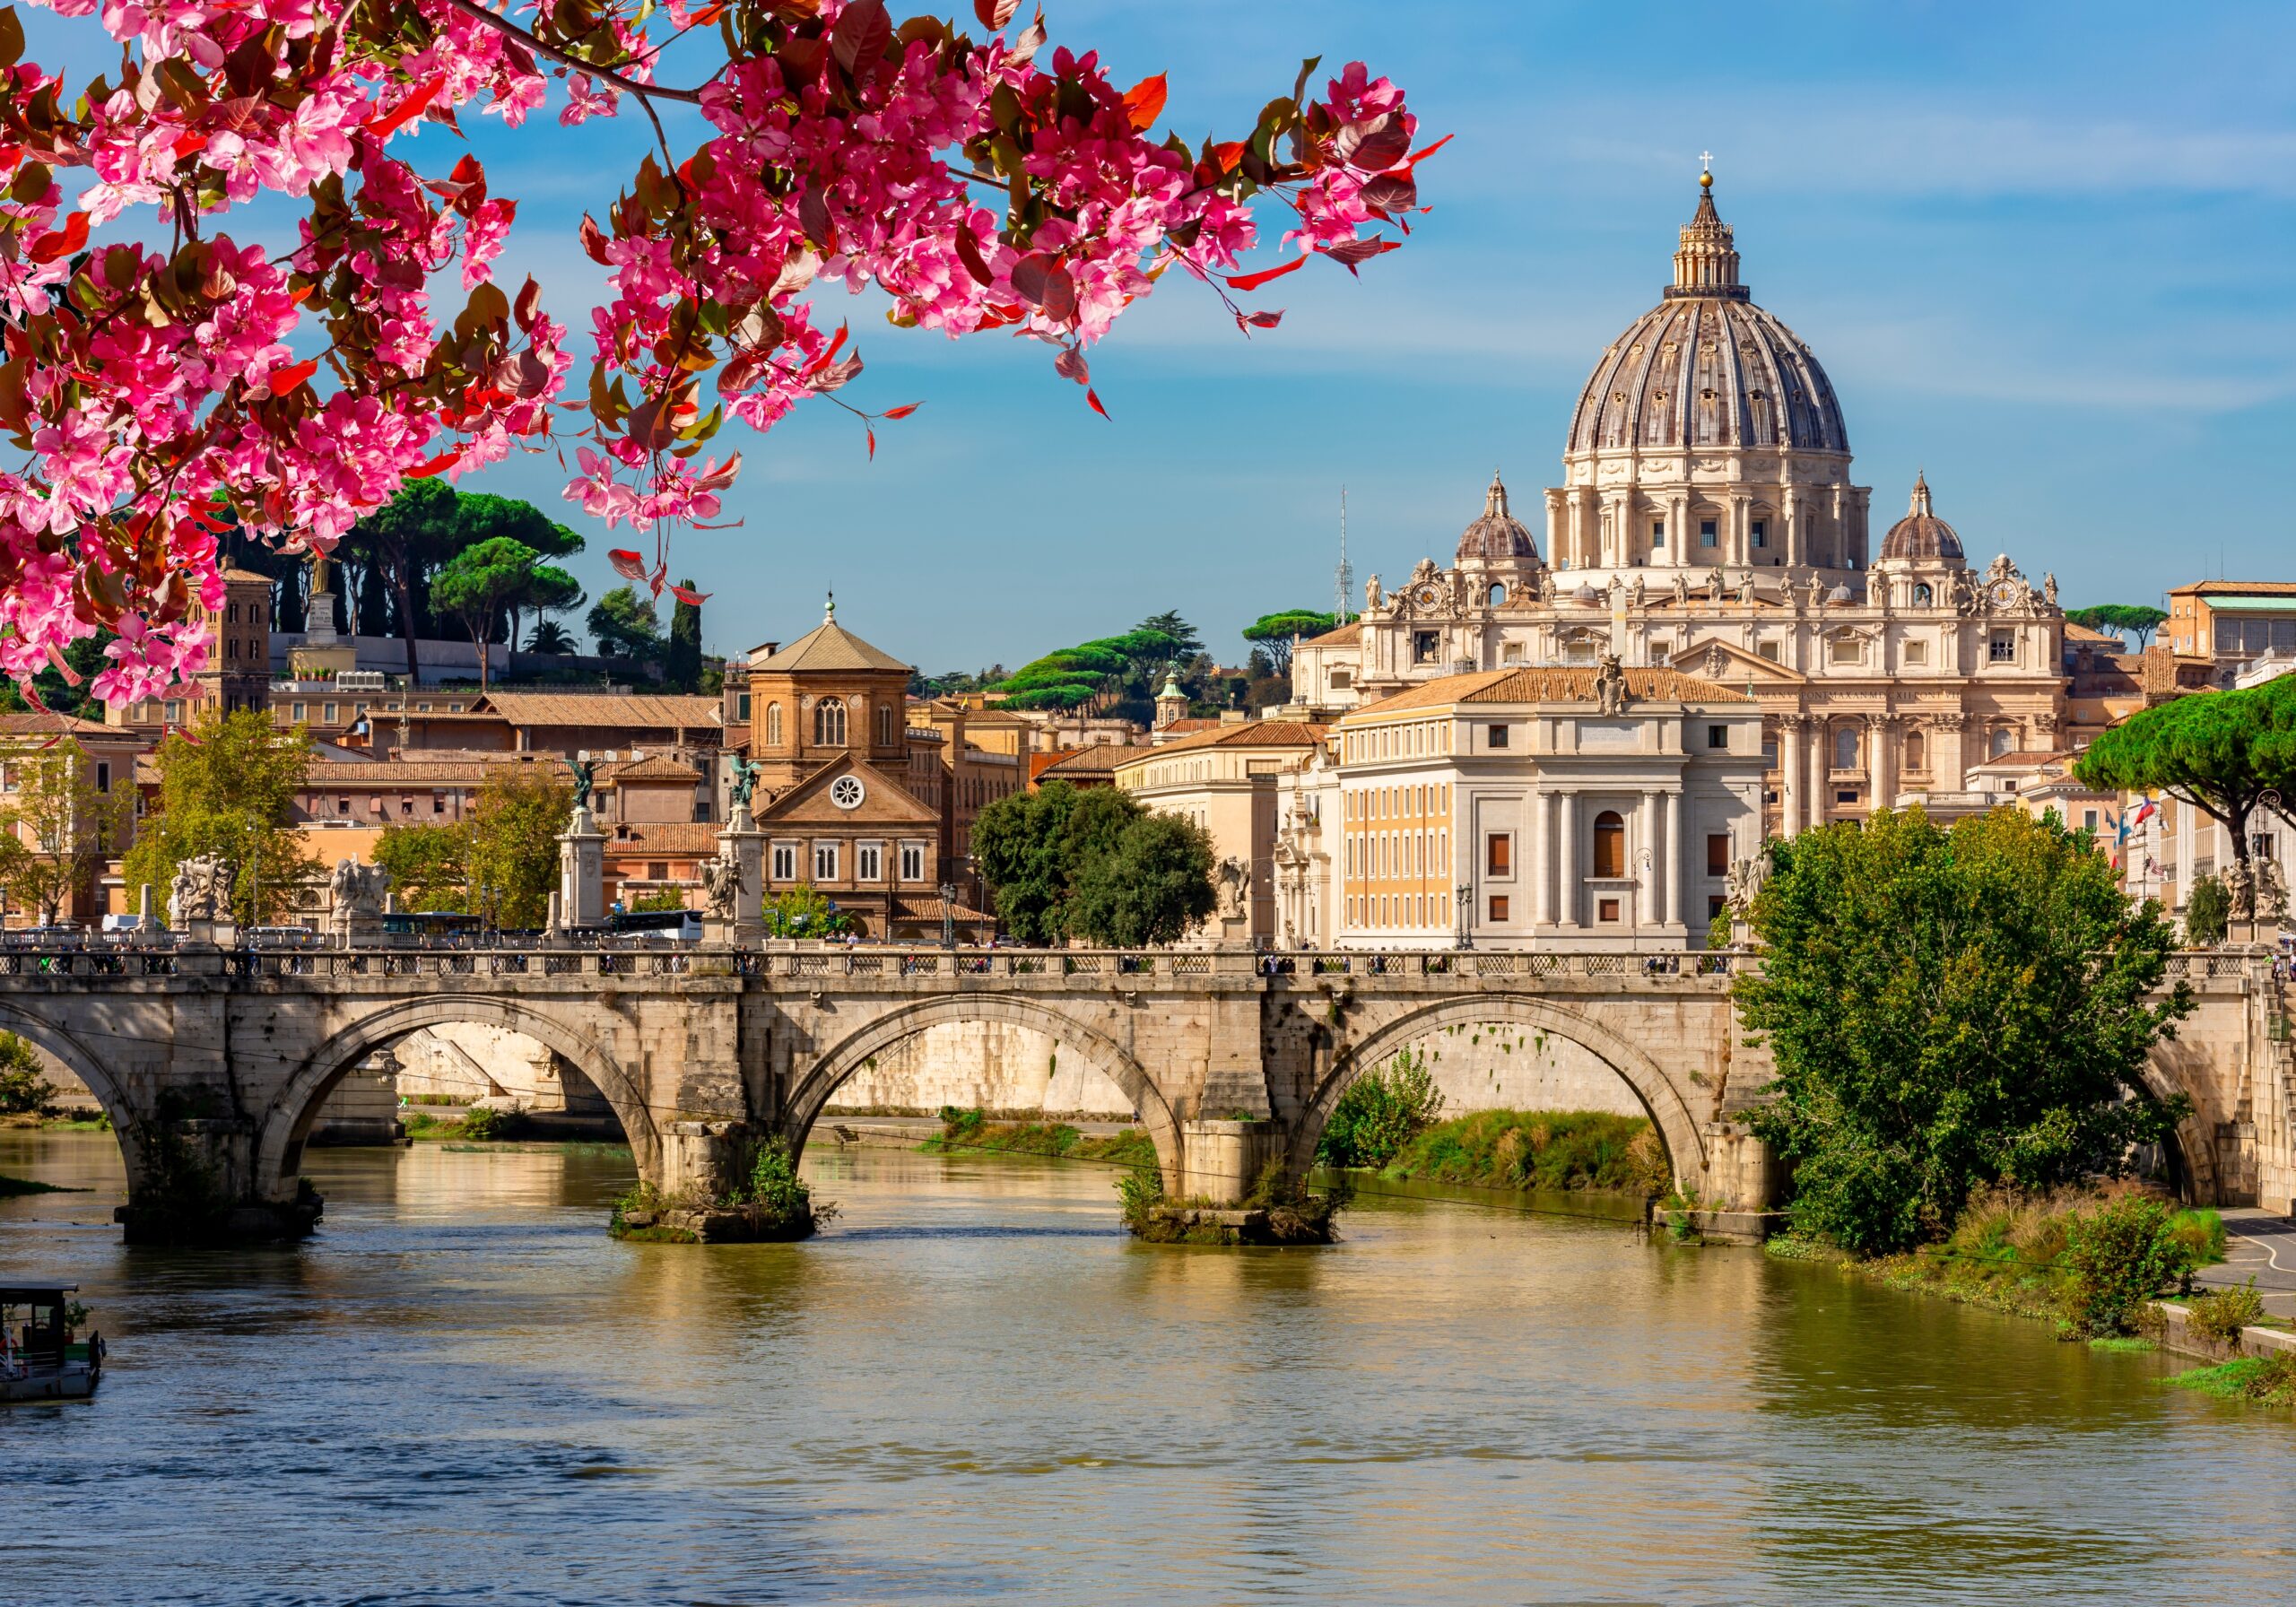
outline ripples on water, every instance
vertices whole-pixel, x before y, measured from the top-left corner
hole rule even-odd
[[[314,1151],[309,1164],[329,1202],[322,1235],[300,1248],[220,1254],[124,1248],[109,1220],[122,1183],[108,1135],[0,1134],[0,1171],[95,1189],[0,1203],[0,1276],[78,1281],[115,1349],[98,1401],[0,1414],[8,1471],[0,1602],[241,1603],[2284,1603],[2296,1599],[2296,1426],[2158,1386],[2164,1362],[2056,1344],[2043,1328],[1869,1288],[1744,1252],[1648,1247],[1618,1224],[1397,1198],[1365,1201],[1335,1250],[1238,1253],[1135,1246],[1117,1229],[1108,1173],[1095,1168],[874,1151],[816,1157],[807,1170],[846,1214],[812,1244],[709,1248],[614,1244],[602,1234],[606,1203],[631,1181],[627,1158],[597,1151]]]

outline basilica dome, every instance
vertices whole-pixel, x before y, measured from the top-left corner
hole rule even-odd
[[[1456,561],[1459,564],[1538,564],[1539,555],[1532,535],[1509,512],[1506,490],[1497,471],[1487,491],[1485,511],[1465,528],[1457,548]]]
[[[1573,454],[1613,448],[1779,447],[1848,454],[1846,430],[1831,384],[1808,346],[1775,316],[1752,303],[1748,290],[1740,281],[1732,230],[1714,210],[1710,173],[1701,176],[1701,195],[1692,222],[1681,230],[1674,277],[1659,306],[1639,318],[1612,343],[1594,369],[1574,411],[1568,448]]]
[[[1941,560],[1957,563],[1965,561],[1963,550],[1954,528],[1934,515],[1925,475],[1918,475],[1908,516],[1891,527],[1878,553],[1881,560]]]

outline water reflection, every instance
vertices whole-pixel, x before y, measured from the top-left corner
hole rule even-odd
[[[2057,1345],[2044,1330],[1736,1253],[1645,1246],[1622,1223],[1405,1199],[1365,1199],[1335,1249],[1237,1253],[1139,1247],[1117,1231],[1109,1174],[1099,1168],[869,1151],[809,1159],[809,1174],[846,1215],[813,1244],[709,1248],[613,1244],[600,1232],[607,1203],[631,1180],[627,1156],[601,1149],[311,1152],[329,1207],[322,1236],[300,1248],[230,1255],[124,1248],[108,1219],[121,1183],[108,1136],[3,1134],[0,1170],[95,1188],[0,1203],[0,1277],[49,1273],[85,1285],[117,1346],[102,1397],[91,1407],[18,1409],[5,1420],[13,1476],[9,1599],[315,1603],[1544,1601],[1995,1601],[2010,1589],[2054,1600],[2280,1601],[2296,1561],[2287,1424],[2159,1389],[2160,1361]]]

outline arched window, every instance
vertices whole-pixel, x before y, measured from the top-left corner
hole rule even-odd
[[[1846,725],[1835,728],[1833,768],[1839,770],[1853,770],[1857,768],[1858,757],[1857,732],[1854,726]]]
[[[1913,589],[1913,602],[1916,606],[1926,607],[1932,605],[1934,595],[1931,586],[1926,583],[1917,583]]]
[[[766,708],[765,733],[765,742],[768,746],[778,748],[783,743],[782,708],[777,700],[768,704]]]
[[[878,744],[882,747],[890,747],[894,741],[893,709],[890,704],[883,704],[878,710]]]
[[[2002,758],[2012,751],[2013,734],[2008,726],[1999,726],[1991,731],[1988,746],[1988,757],[1994,759]]]
[[[1503,606],[1507,600],[1507,588],[1504,584],[1493,584],[1487,594],[1487,604],[1493,608]]]
[[[842,700],[831,698],[823,699],[815,706],[813,716],[813,742],[816,746],[843,747],[848,742],[847,709]]]
[[[1920,772],[1926,769],[1925,737],[1918,730],[1907,733],[1903,743],[1903,767],[1909,771]]]
[[[1625,873],[1626,854],[1624,823],[1620,814],[1612,811],[1605,811],[1596,816],[1594,822],[1594,875],[1597,877],[1622,877]]]

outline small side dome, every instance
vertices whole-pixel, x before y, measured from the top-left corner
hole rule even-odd
[[[1829,604],[1846,604],[1854,601],[1852,594],[1847,585],[1838,584],[1826,594],[1825,601]]]
[[[1932,512],[1931,495],[1924,475],[1918,475],[1913,490],[1909,514],[1888,531],[1880,551],[1880,560],[1941,560],[1957,563],[1965,562],[1965,554],[1955,530]]]
[[[1538,564],[1539,557],[1535,542],[1526,528],[1509,513],[1506,490],[1496,470],[1486,497],[1486,508],[1482,516],[1466,526],[1457,547],[1456,560],[1457,564]]]
[[[1583,606],[1596,606],[1602,602],[1601,596],[1589,583],[1582,583],[1571,595],[1571,599],[1574,604]]]

